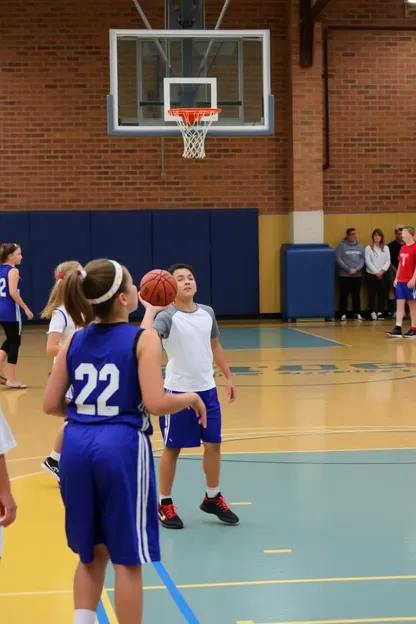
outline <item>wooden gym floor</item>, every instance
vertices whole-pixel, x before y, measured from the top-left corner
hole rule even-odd
[[[238,527],[222,526],[198,510],[204,487],[199,451],[188,453],[179,461],[174,497],[187,528],[179,532],[162,531],[163,566],[145,566],[145,624],[193,622],[204,624],[257,624],[313,622],[333,624],[416,621],[415,591],[416,587],[416,435],[414,396],[416,381],[416,340],[386,340],[383,333],[389,322],[303,323],[291,326],[276,323],[223,325],[221,338],[234,372],[238,393],[237,403],[227,406],[221,375],[217,377],[223,404],[224,428],[222,491],[242,520]],[[62,505],[55,480],[40,471],[40,463],[51,447],[60,421],[41,412],[41,398],[52,362],[45,355],[45,328],[25,327],[19,375],[31,387],[25,391],[0,390],[0,401],[19,445],[7,458],[19,509],[17,523],[5,532],[5,546],[0,568],[0,611],[3,624],[64,624],[72,622],[72,578],[76,559],[66,547]],[[110,569],[98,620],[100,624],[116,622],[113,607],[113,575]],[[161,440],[157,423],[153,449],[160,452]]]

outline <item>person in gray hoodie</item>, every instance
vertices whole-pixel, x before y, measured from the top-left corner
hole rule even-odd
[[[362,276],[362,271],[365,261],[365,252],[363,246],[358,242],[355,228],[348,228],[346,232],[346,236],[337,247],[335,253],[335,257],[338,268],[340,287],[340,304],[341,320],[347,320],[348,304],[348,298],[350,293],[352,296],[353,312],[356,320],[363,320],[361,313],[361,305],[360,296]]]

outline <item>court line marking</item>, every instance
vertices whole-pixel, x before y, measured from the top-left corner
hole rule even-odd
[[[186,621],[190,624],[199,624],[199,621],[193,612],[191,608],[178,589],[178,587],[170,576],[163,564],[160,562],[152,562],[161,580],[164,584],[163,589],[166,588]]]
[[[117,618],[110,599],[106,588],[104,588],[101,597],[100,603],[104,612],[100,614],[102,616],[101,620],[99,616],[99,611],[97,609],[97,618],[99,624],[117,624]]]
[[[274,450],[252,451],[221,451],[221,455],[264,455],[285,454],[290,455],[294,454],[329,453],[347,453],[395,451],[416,451],[416,447],[383,447],[379,448],[369,448],[347,449],[328,449],[306,450]],[[181,456],[186,457],[199,457],[203,455],[202,450],[197,453],[186,453],[188,452],[181,453]],[[162,451],[164,449],[158,449],[154,452]]]
[[[14,481],[19,480],[24,478],[38,475],[42,474],[46,474],[42,471],[38,471],[38,472],[31,473],[17,476],[10,478],[10,481]]]
[[[318,578],[294,579],[273,579],[260,581],[245,581],[225,582],[190,584],[178,584],[177,589],[192,589],[213,588],[236,587],[261,586],[272,585],[305,584],[355,582],[393,581],[410,580],[416,580],[416,575],[406,575],[398,576],[380,576],[358,577],[340,577]],[[166,589],[162,584],[158,586],[145,586],[144,590],[149,591]]]
[[[358,624],[390,622],[416,622],[416,616],[412,616],[410,617],[395,617],[373,618],[351,619],[327,620],[319,620],[321,621],[314,620],[308,621],[286,622],[282,622],[268,623],[271,624]],[[254,621],[237,621],[237,624],[255,624]]]
[[[98,624],[111,624],[104,607],[102,599],[104,595],[103,591],[102,597],[99,602],[97,607],[96,616],[96,622],[98,622]]]
[[[230,502],[229,505],[236,506],[247,506],[252,505],[252,502]]]
[[[36,460],[41,459],[45,459],[45,455],[41,456],[29,457],[15,458],[7,459],[7,463],[18,462],[23,461]]]
[[[277,554],[292,553],[292,550],[290,549],[279,549],[277,550],[263,550],[264,554]]]
[[[222,582],[193,584],[182,584],[174,585],[178,589],[195,589],[212,588],[235,587],[261,586],[274,585],[332,583],[355,582],[399,581],[416,580],[416,575],[393,575],[391,576],[346,577],[313,578],[299,579],[279,579],[248,581]],[[73,590],[51,590],[49,591],[16,592],[0,593],[0,598],[5,597],[33,596],[38,595],[70,594]],[[168,589],[166,585],[156,585],[152,586],[143,586],[144,591],[155,591]],[[107,592],[114,592],[115,588],[106,588]],[[194,620],[195,624],[199,624],[197,620]],[[374,621],[373,619],[368,621]]]
[[[285,329],[287,329],[304,334],[305,334],[312,337],[316,337],[327,342],[329,342],[335,344],[339,346],[347,347],[351,348],[351,345],[346,344],[338,341],[327,338],[324,337],[318,334],[313,334],[307,331],[298,329],[298,328],[289,327]],[[309,348],[307,347],[300,347],[295,346],[290,348]]]

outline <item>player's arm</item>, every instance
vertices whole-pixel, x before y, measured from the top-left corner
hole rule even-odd
[[[71,343],[72,336],[66,342],[60,349],[46,388],[43,399],[43,411],[47,414],[66,417],[66,407],[65,396],[70,385],[70,381],[66,363],[68,349]]]
[[[199,422],[206,428],[206,409],[204,404],[198,394],[194,393],[173,394],[169,393],[165,393],[162,372],[162,351],[160,341],[157,335],[152,331],[145,331],[140,337],[137,347],[138,369],[138,375],[143,401],[146,407],[151,414],[158,416],[179,412],[188,407],[192,407],[199,418]]]
[[[11,492],[10,482],[7,470],[5,456],[3,453],[0,457],[0,527],[6,527],[12,524],[16,520],[17,506]]]
[[[166,324],[162,322],[159,316],[157,323],[155,323],[155,319],[158,314],[169,306],[162,307],[160,306],[154,306],[147,302],[141,298],[140,294],[137,295],[139,299],[145,309],[145,314],[142,321],[140,327],[147,330],[152,331],[157,334],[162,338],[166,338],[169,332],[166,333],[164,326]]]
[[[28,307],[24,302],[20,295],[18,291],[19,273],[18,269],[14,267],[9,271],[8,276],[8,282],[10,295],[12,298],[24,311],[29,320],[33,319],[33,314]]]

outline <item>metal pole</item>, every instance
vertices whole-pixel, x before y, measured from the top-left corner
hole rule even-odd
[[[219,29],[221,25],[226,13],[231,0],[225,0],[224,4],[216,25],[215,30]],[[206,65],[206,61],[211,50],[214,40],[211,40],[208,46],[207,50],[198,70],[197,75],[197,77],[199,77],[202,69]]]
[[[175,76],[172,67],[166,54],[163,48],[158,39],[155,39],[155,44],[159,51],[163,59],[167,65],[172,75]],[[151,31],[152,28],[142,8],[137,0],[132,0],[145,25],[147,29]]]

